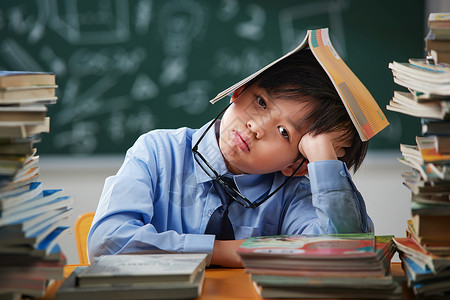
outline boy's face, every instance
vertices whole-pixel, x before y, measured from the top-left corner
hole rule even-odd
[[[247,88],[242,87],[235,91],[231,100],[232,104],[223,115],[220,128],[219,146],[229,171],[234,174],[265,174],[285,170],[291,166],[299,154],[298,144],[302,136],[296,125],[308,112],[303,103],[273,98],[262,88],[254,84]]]

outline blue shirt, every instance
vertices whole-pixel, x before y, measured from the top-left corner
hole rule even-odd
[[[196,162],[191,149],[209,124],[198,130],[183,128],[172,130],[155,130],[142,135],[127,152],[124,162],[117,174],[106,179],[104,187],[88,238],[88,251],[91,262],[98,255],[158,250],[181,252],[200,252],[212,254],[215,236],[203,234],[209,219],[215,209],[221,205],[220,199],[214,190],[211,179]],[[255,209],[247,209],[235,202],[230,205],[229,215],[237,240],[256,236],[287,234],[312,234],[362,232],[373,231],[373,224],[366,212],[365,203],[353,183],[350,175],[344,163],[337,160],[312,162],[308,164],[309,176],[294,177],[271,198]],[[281,172],[261,175],[233,175],[228,172],[219,148],[214,129],[208,131],[199,146],[198,150],[220,175],[227,173],[233,178],[239,190],[247,199],[254,200],[261,199],[282,184],[286,178]]]

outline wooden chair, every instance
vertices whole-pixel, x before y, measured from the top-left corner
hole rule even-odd
[[[80,264],[89,264],[87,252],[87,238],[94,216],[96,212],[87,212],[80,215],[77,219],[75,223],[74,229],[74,233],[77,247],[79,259]]]

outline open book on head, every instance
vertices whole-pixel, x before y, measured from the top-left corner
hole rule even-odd
[[[349,68],[336,52],[331,43],[328,33],[328,28],[313,30],[308,30],[304,40],[293,50],[244,79],[218,94],[215,98],[209,102],[214,103],[231,94],[237,89],[251,80],[270,67],[287,57],[303,49],[308,48],[311,50],[317,60],[328,75],[343,102],[350,117],[359,134],[362,141],[366,141],[383,129],[389,124],[384,114],[368,90]]]

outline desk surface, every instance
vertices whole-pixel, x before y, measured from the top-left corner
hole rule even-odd
[[[244,269],[214,268],[208,268],[206,271],[206,276],[202,294],[197,300],[249,300],[253,299],[258,300],[262,299],[255,290],[249,276]],[[392,263],[392,273],[394,277],[403,278],[403,273],[400,263]],[[415,299],[415,297],[411,290],[407,288],[403,284],[403,299]],[[48,292],[45,298],[48,299],[52,299],[56,290],[60,285],[62,283],[57,283]],[[66,265],[64,275],[66,278],[77,265]]]
[[[196,300],[228,300],[232,299],[237,300],[251,300],[256,299],[260,300],[262,299],[255,290],[249,276],[244,269],[239,269],[213,268],[211,269],[207,269],[205,282],[202,295],[202,296]],[[392,272],[394,277],[403,278],[404,274],[400,263],[392,263]],[[403,300],[415,299],[413,292],[404,285],[403,288]]]

